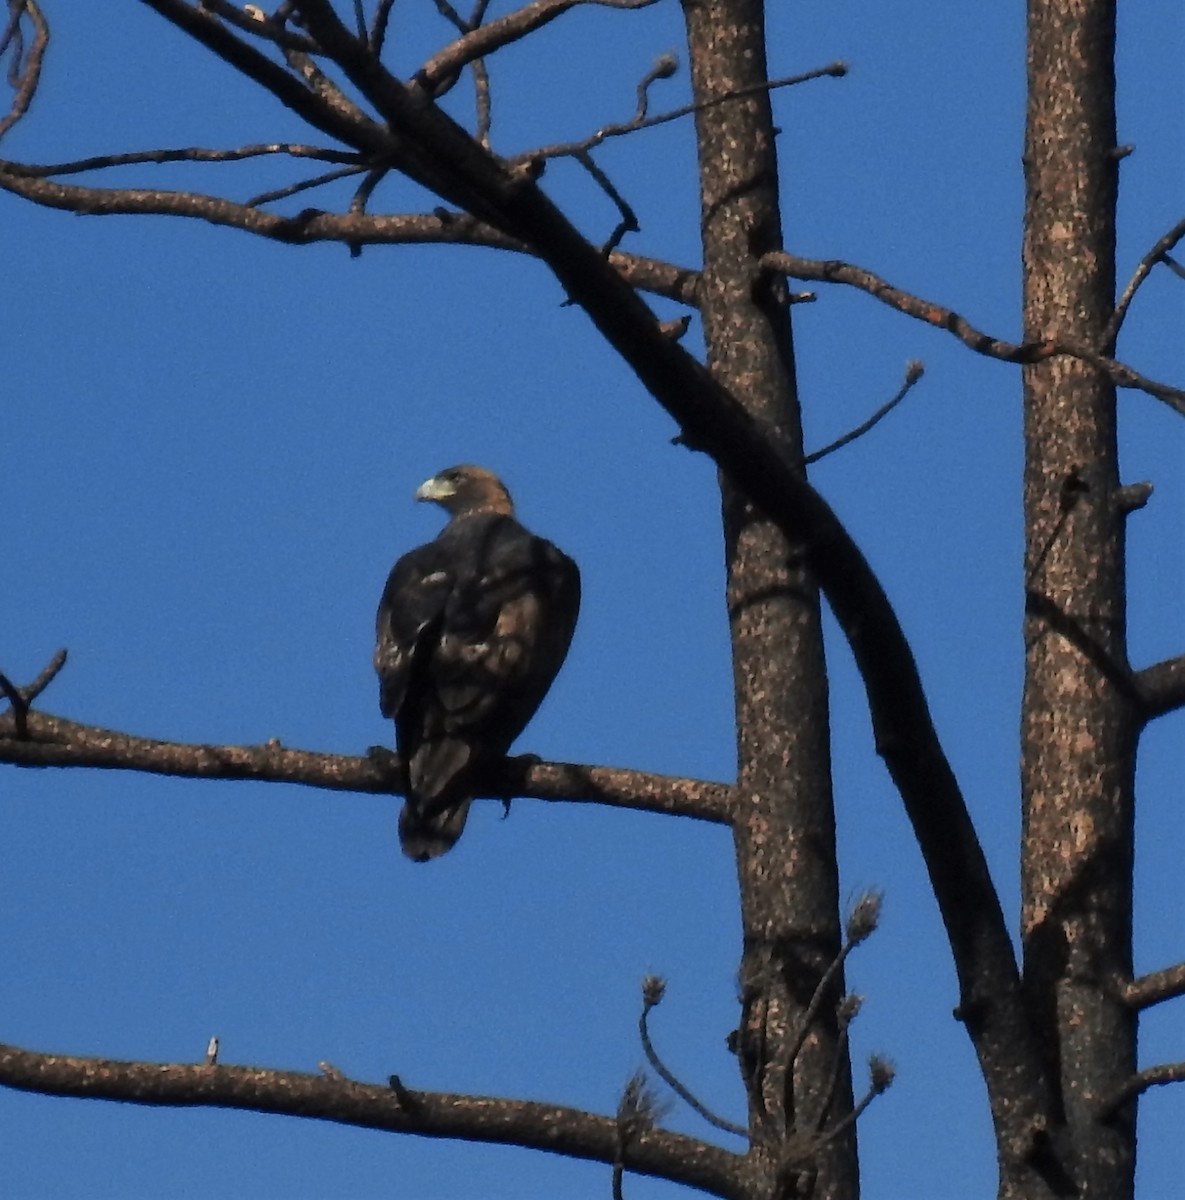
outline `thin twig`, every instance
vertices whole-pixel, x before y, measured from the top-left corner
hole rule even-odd
[[[848,1061],[848,1046],[850,1038],[850,1026],[858,1013],[862,1003],[861,997],[849,994],[839,1005],[836,1012],[838,1031],[833,1053],[831,1069],[815,1123],[814,1133],[818,1133],[822,1131],[835,1100],[844,1068]]]
[[[11,48],[13,55],[8,74],[8,80],[15,92],[8,111],[0,120],[0,137],[4,136],[26,113],[39,84],[41,69],[50,34],[48,24],[35,0],[9,0],[10,17],[0,44],[0,54]],[[21,19],[26,13],[33,25],[34,33],[31,45],[25,50]]]
[[[358,163],[362,161],[357,153],[299,144],[272,143],[252,145],[233,149],[213,149],[198,147],[163,149],[96,156],[62,163],[46,164],[4,163],[4,171],[27,178],[47,178],[131,165],[183,162],[208,163],[236,162],[267,155],[286,155],[290,157],[340,163]]]
[[[384,46],[391,12],[395,0],[379,0],[375,12],[369,40],[371,50],[377,59],[381,56]]]
[[[12,712],[16,738],[21,741],[27,740],[28,736],[27,722],[28,704],[18,688],[4,674],[0,672],[0,691],[8,699]]]
[[[15,738],[23,742],[29,740],[28,717],[32,702],[45,690],[63,667],[67,659],[67,650],[59,649],[32,683],[24,688],[19,688],[4,674],[0,672],[0,691],[9,702],[11,711]]]
[[[896,394],[861,425],[829,444],[803,458],[804,465],[810,465],[852,442],[867,433],[897,406],[924,374],[924,364],[915,359],[908,363],[904,381]]]
[[[840,949],[819,980],[799,1022],[795,1035],[790,1041],[785,1060],[787,1068],[794,1063],[809,1035],[810,1029],[833,984],[842,970],[844,963],[851,952],[874,932],[879,922],[883,896],[877,891],[868,891],[860,897],[848,918],[844,941]]]
[[[546,146],[520,154],[508,160],[513,163],[538,159],[570,156],[595,148],[610,138],[652,128],[725,103],[752,95],[771,91],[824,77],[843,77],[848,69],[845,63],[838,61],[827,66],[806,72],[727,92],[698,103],[692,103],[652,117],[639,117],[638,112],[628,121],[604,126],[583,140]]]
[[[586,3],[622,9],[640,9],[654,4],[658,0],[535,0],[524,7],[486,24],[475,21],[469,31],[465,33],[466,22],[458,16],[454,22],[464,35],[434,55],[416,72],[414,79],[432,95],[436,95],[438,87],[458,74],[462,68],[478,58],[486,57],[506,45],[517,41],[554,20],[574,7]],[[484,18],[485,7],[479,6],[478,17]]]
[[[651,1041],[648,1030],[648,1014],[661,998],[663,986],[660,981],[650,977],[643,984],[644,1002],[639,1021],[639,1031],[643,1050],[650,1065],[669,1087],[708,1123],[721,1130],[748,1139],[748,1130],[717,1115],[699,1100],[661,1061]]]
[[[1135,294],[1158,262],[1165,261],[1169,253],[1185,235],[1185,218],[1158,240],[1140,261],[1117,303],[1101,339],[1103,347],[1109,352],[1113,352],[1119,332]]]
[[[320,50],[315,41],[306,35],[295,32],[286,27],[283,5],[280,12],[269,18],[264,14],[261,20],[227,0],[201,0],[201,7],[219,16],[228,23],[243,31],[273,43],[283,49],[300,51],[314,55]]]
[[[834,1141],[857,1121],[874,1099],[888,1089],[894,1079],[894,1068],[887,1060],[874,1056],[870,1060],[870,1069],[871,1079],[869,1089],[859,1103],[839,1121],[819,1137],[816,1143],[816,1149],[820,1149]]]
[[[1181,279],[1185,279],[1185,266],[1179,263],[1170,255],[1166,253],[1162,256],[1162,260],[1167,267],[1176,275]]]
[[[367,167],[363,165],[354,165],[340,168],[282,188],[256,195],[246,202],[248,207],[258,207],[322,186],[340,179],[357,175],[367,171]]]
[[[620,216],[619,221],[610,237],[602,246],[602,253],[607,257],[615,250],[626,233],[639,231],[639,224],[632,208],[616,188],[606,173],[602,171],[588,152],[578,151],[574,156],[580,164],[598,184],[618,209]]]

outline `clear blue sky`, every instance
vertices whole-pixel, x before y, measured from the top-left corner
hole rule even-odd
[[[479,249],[287,248],[182,220],[68,217],[1,196],[2,343],[7,369],[0,437],[0,670],[26,682],[62,644],[72,656],[44,706],[75,719],[179,741],[283,744],[352,755],[387,740],[370,663],[373,609],[391,561],[438,530],[441,516],[410,498],[420,480],[452,462],[478,460],[505,475],[526,522],[570,551],[585,574],[583,618],[565,671],[519,747],[545,756],[729,780],[735,765],[716,493],[710,463],[669,443],[675,429],[537,264]],[[643,974],[670,980],[652,1028],[671,1066],[718,1110],[741,1116],[742,1090],[723,1039],[735,1023],[739,939],[731,842],[723,829],[575,805],[481,804],[455,853],[425,868],[397,854],[394,801],[272,786],[6,768],[0,769],[0,1039],[32,1048],[116,1058],[198,1061],[216,1033],[226,1062],[315,1071],[323,1059],[360,1080],[554,1100],[609,1113],[641,1054],[634,1031]],[[926,379],[879,430],[817,467],[814,477],[881,573],[917,651],[930,701],[1016,925],[1021,583],[1019,374],[854,294],[826,290],[794,313],[809,447],[855,426],[896,390],[908,358],[927,362]],[[845,58],[852,74],[777,93],[788,249],[858,262],[1008,338],[1019,334],[1023,5],[772,3],[771,72],[787,75]],[[18,1198],[606,1197],[609,1169],[521,1151],[436,1142],[238,1113],[155,1110],[0,1093],[6,1195]],[[866,707],[845,647],[830,630],[843,892],[886,891],[883,928],[850,964],[849,985],[867,999],[854,1035],[859,1086],[870,1051],[894,1059],[898,1080],[859,1126],[868,1200],[994,1195],[994,1155],[982,1085],[967,1038],[951,1017],[956,987],[933,900],[896,794],[871,746]],[[127,149],[303,139],[297,123],[139,4],[44,3],[56,35],[35,110],[4,144],[4,156],[44,162]],[[576,11],[494,61],[494,148],[506,153],[583,134],[633,112],[634,86],[657,55],[681,45],[679,6],[666,0],[641,14]],[[1138,147],[1123,166],[1121,276],[1182,213],[1185,19],[1176,0],[1126,7],[1121,50],[1120,139]],[[1185,424],[1151,398],[1123,394],[1123,473],[1157,488],[1130,526],[1132,651],[1137,666],[1185,650]],[[1184,955],[1181,714],[1152,729],[1141,754],[1136,969],[1150,971]],[[644,228],[625,247],[695,266],[699,253],[690,125],[680,122],[606,146],[598,158],[638,210]],[[1139,296],[1120,354],[1153,377],[1185,381],[1182,285],[1164,271]],[[1142,1105],[1140,1198],[1167,1200],[1181,1176],[1181,1088],[1150,1094]],[[144,167],[118,179],[246,196],[297,175],[248,164],[195,171]],[[448,31],[428,0],[402,0],[391,31],[398,69],[409,72]],[[545,183],[592,237],[606,236],[614,215],[573,166],[554,165]],[[1145,1017],[1141,1062],[1182,1057],[1180,1001]],[[371,208],[399,212],[420,203],[409,187],[390,187]],[[629,1200],[668,1200],[674,1187],[630,1178]],[[654,91],[660,109],[686,100],[686,72]],[[340,205],[349,192],[328,190],[289,203]],[[707,1132],[678,1107],[672,1127]]]

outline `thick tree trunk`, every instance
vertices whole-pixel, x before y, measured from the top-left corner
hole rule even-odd
[[[1097,1119],[1098,1103],[1130,1077],[1135,1061],[1135,1020],[1118,991],[1130,974],[1134,763],[1138,722],[1126,657],[1123,502],[1118,477],[1114,388],[1095,369],[1061,356],[1025,369],[1026,671],[1022,721],[1024,828],[1022,873],[1024,970],[1027,1002],[1066,1126],[1056,1133],[1060,1159],[1082,1199],[1119,1200],[1133,1193],[1134,1104],[1105,1124]],[[1100,348],[1113,305],[1117,158],[1115,153],[1114,0],[1029,0],[1029,103],[1025,152],[1027,189],[1024,243],[1025,338],[1037,340],[1057,334]]]
[[[819,1125],[838,1050],[834,1009],[840,991],[828,999],[796,1063],[789,1063],[790,1046],[813,990],[839,948],[838,887],[830,774],[828,699],[817,590],[779,530],[724,479],[723,507],[738,730],[738,813],[734,824],[744,932],[741,984],[743,1011],[736,1047],[750,1097],[750,1122],[755,1170],[772,1175],[773,1194],[791,1194],[800,1182],[804,1137]],[[762,254],[782,247],[774,132],[767,94],[754,95],[697,112],[704,260],[701,303],[710,369],[797,456],[802,448],[790,324],[781,286],[760,277],[756,266]],[[762,0],[684,0],[696,101],[767,80]],[[854,1136],[838,1138],[807,1169],[818,1171],[814,1195],[849,1200],[859,1193]],[[846,1058],[827,1124],[848,1110],[852,1101]]]

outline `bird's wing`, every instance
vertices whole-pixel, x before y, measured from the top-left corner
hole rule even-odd
[[[454,582],[447,556],[442,555],[435,541],[410,552],[396,563],[389,576],[377,612],[374,664],[380,682],[380,710],[385,717],[396,718],[405,701],[414,676],[427,669],[444,617],[446,604]]]

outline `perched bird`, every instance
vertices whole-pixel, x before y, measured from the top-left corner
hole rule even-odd
[[[381,713],[395,722],[396,742],[406,768],[406,801],[398,820],[402,852],[420,862],[449,851],[462,832],[475,791],[491,766],[504,758],[541,703],[565,657],[574,629],[581,600],[577,565],[550,542],[529,532],[516,520],[510,495],[498,477],[481,467],[466,465],[446,469],[420,486],[415,498],[440,503],[452,518],[436,539],[402,556],[390,573],[378,609],[375,667],[379,677]]]

